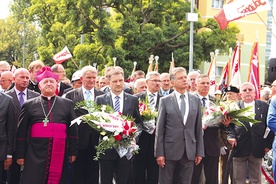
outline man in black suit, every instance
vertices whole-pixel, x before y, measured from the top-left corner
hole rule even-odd
[[[30,89],[27,89],[29,82],[30,75],[28,70],[23,68],[20,68],[15,70],[14,75],[14,82],[15,86],[11,90],[6,93],[7,94],[13,98],[13,102],[12,103],[14,111],[14,115],[15,121],[13,135],[14,133],[14,137],[16,137],[17,128],[18,124],[18,120],[21,109],[22,104],[27,100],[36,97],[40,95],[39,93],[31,91]],[[9,170],[10,174],[10,184],[15,184],[19,183],[20,175],[20,166],[16,163],[16,159],[17,158],[13,157],[13,161],[11,166]],[[16,150],[14,150],[13,155],[16,155]]]
[[[248,166],[248,173],[251,183],[261,184],[261,169],[262,159],[265,154],[271,149],[274,136],[273,132],[267,129],[267,122],[268,104],[264,102],[259,100],[255,100],[255,88],[253,84],[249,82],[246,82],[241,85],[240,90],[241,98],[242,100],[238,102],[238,107],[242,108],[250,106],[253,106],[252,112],[256,114],[254,119],[261,121],[258,123],[254,124],[247,122],[241,122],[246,126],[238,126],[231,123],[229,127],[233,130],[226,133],[232,132],[227,136],[229,136],[228,140],[232,146],[236,145],[235,150],[233,157],[233,184],[245,183],[246,179],[246,169]]]
[[[99,137],[98,132],[85,123],[81,123],[78,127],[79,143],[78,157],[77,158],[73,165],[73,182],[71,183],[78,184],[83,184],[90,183],[97,184],[99,181],[99,168],[98,161],[93,160],[94,156],[96,155],[96,151],[95,146],[98,145]],[[82,81],[82,87],[72,90],[65,94],[65,97],[72,100],[75,106],[79,102],[86,100],[90,100],[94,101],[97,96],[104,94],[104,93],[95,89],[95,83],[97,75],[97,71],[95,67],[89,66],[84,66],[81,71],[81,76],[80,80]],[[76,117],[89,113],[85,110],[79,108],[75,110]]]
[[[135,155],[134,162],[134,183],[137,184],[143,184],[147,183],[154,184],[158,184],[158,171],[159,169],[154,156],[154,151],[155,131],[151,134],[143,130],[139,138],[139,142],[138,143],[140,150],[139,149],[139,154]],[[148,104],[153,110],[158,111],[159,101],[162,96],[158,92],[160,88],[160,74],[157,72],[153,71],[148,73],[147,73],[146,77],[147,91],[140,93],[134,96],[137,96],[139,100],[144,101],[145,101],[147,97],[149,102],[152,101],[152,104]],[[151,99],[152,97],[153,101]]]
[[[198,184],[200,181],[200,177],[202,169],[202,164],[204,168],[204,172],[206,180],[205,184],[217,184],[218,182],[218,167],[220,152],[220,148],[218,131],[218,127],[208,127],[203,125],[204,135],[203,137],[204,141],[204,145],[205,157],[203,158],[201,163],[194,168],[192,183],[194,184]],[[210,89],[210,80],[208,76],[209,75],[201,74],[196,78],[196,82],[197,90],[195,95],[199,97],[201,100],[202,105],[204,108],[208,108],[210,104],[215,102],[216,98],[208,94]]]
[[[128,94],[123,91],[124,83],[124,76],[122,71],[117,69],[112,69],[107,75],[107,79],[110,84],[110,92],[100,96],[96,97],[95,102],[99,105],[109,105],[115,108],[115,101],[119,101],[116,106],[120,112],[124,115],[132,116],[135,120],[135,124],[142,125],[143,124],[139,111],[138,102],[138,98]],[[132,170],[132,160],[128,160],[125,156],[121,158],[118,154],[115,149],[110,149],[104,152],[106,153],[101,156],[99,161],[100,165],[100,176],[101,184],[111,184],[114,172],[116,173],[116,182],[119,184],[127,184],[130,179]]]
[[[12,162],[12,156],[14,141],[14,111],[12,105],[12,98],[4,93],[0,92],[0,134],[1,138],[0,145],[0,183],[6,182],[5,181],[3,177],[2,179],[2,176],[3,170],[8,170]]]
[[[51,67],[53,73],[57,74],[58,76],[58,87],[56,91],[56,95],[61,96],[64,94],[64,90],[69,88],[73,88],[71,86],[61,81],[64,80],[66,77],[66,73],[64,67],[60,64],[56,64]]]

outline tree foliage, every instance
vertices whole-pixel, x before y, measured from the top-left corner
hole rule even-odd
[[[73,55],[75,63],[80,67],[86,65],[96,63],[99,70],[103,70],[106,65],[113,65],[113,57],[117,58],[116,64],[124,68],[127,76],[131,73],[134,60],[138,63],[136,68],[146,71],[148,66],[148,59],[151,54],[159,56],[159,72],[167,72],[169,68],[172,53],[174,53],[175,66],[189,67],[189,38],[190,24],[186,19],[186,13],[190,12],[190,3],[182,0],[152,0],[148,1],[142,0],[63,0],[59,1],[53,0],[15,0],[12,9],[15,17],[20,20],[24,19],[38,23],[41,28],[41,34],[40,45],[38,50],[40,58],[47,64],[53,65],[52,56],[59,51],[66,45]],[[234,26],[228,27],[226,31],[221,31],[218,25],[213,18],[203,23],[199,18],[199,21],[194,23],[194,51],[193,55],[194,61],[194,68],[198,68],[199,64],[203,61],[209,61],[209,52],[219,49],[223,52],[227,52],[230,47],[234,47],[236,39],[235,35],[239,32],[238,28]],[[64,64],[69,68],[69,73],[74,72],[76,68],[71,59]],[[81,35],[85,36],[82,44],[81,42]]]

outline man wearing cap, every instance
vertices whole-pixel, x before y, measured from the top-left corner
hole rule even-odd
[[[78,71],[74,72],[73,76],[72,74],[71,84],[73,88],[68,88],[64,90],[64,92],[63,96],[65,96],[66,93],[74,89],[79,88],[82,86],[82,81],[80,80],[81,76],[81,70],[76,70]]]
[[[90,183],[97,184],[99,180],[99,170],[98,161],[93,160],[94,156],[96,155],[96,151],[95,146],[98,145],[99,137],[99,133],[88,125],[87,123],[82,123],[78,126],[79,138],[79,144],[78,157],[72,166],[73,172],[72,184],[85,184]],[[104,94],[103,92],[95,89],[95,82],[97,74],[96,68],[91,66],[84,66],[81,71],[81,75],[82,87],[73,90],[68,92],[65,97],[73,101],[74,105],[81,101],[88,100],[94,101],[97,96]],[[75,113],[77,117],[88,113],[86,110],[77,108],[79,109],[75,109]]]
[[[35,98],[26,101],[22,107],[19,118],[19,125],[17,133],[16,145],[17,159],[17,163],[24,167],[22,175],[20,179],[20,183],[27,183],[53,183],[51,184],[67,183],[67,161],[74,162],[76,158],[78,149],[78,139],[77,124],[70,126],[71,122],[75,118],[73,102],[72,101],[55,95],[55,91],[57,86],[57,82],[58,76],[51,71],[50,67],[46,66],[37,74],[37,80],[41,91],[41,95]]]

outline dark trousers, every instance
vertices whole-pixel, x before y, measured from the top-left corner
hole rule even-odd
[[[72,184],[86,184],[90,183],[97,184],[99,183],[99,165],[98,161],[93,160],[93,159],[96,154],[96,152],[93,146],[91,144],[87,149],[78,151],[78,155],[76,160],[71,166],[72,172],[71,170],[72,178]]]
[[[4,161],[0,161],[0,184],[2,184],[4,182],[3,177],[4,165]]]
[[[206,180],[205,184],[218,184],[218,167],[219,157],[213,157],[208,156],[204,157],[199,165],[195,165],[192,180],[192,184],[199,184],[200,177],[202,169],[202,166],[204,166],[204,173]]]
[[[154,134],[149,134],[145,132],[142,132],[141,136],[140,136],[138,144],[139,144],[140,148],[139,152],[134,158],[134,183],[137,184],[158,184],[158,177],[159,169],[158,165],[154,156],[154,141],[155,137]]]
[[[18,184],[20,179],[21,174],[20,169],[20,165],[17,164],[17,160],[16,157],[13,157],[12,159],[12,163],[8,171],[9,179],[9,184]],[[16,155],[15,151],[14,153],[13,151],[13,155]]]
[[[114,160],[107,160],[101,159],[99,160],[100,166],[100,176],[101,184],[112,184],[112,180],[115,172],[115,174],[116,184],[126,184],[131,181],[130,180],[132,169],[132,160],[127,160],[126,157],[121,158],[119,157],[118,157]]]

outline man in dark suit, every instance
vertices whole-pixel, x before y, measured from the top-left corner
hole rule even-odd
[[[172,183],[176,166],[178,165],[178,184],[191,183],[193,169],[195,164],[199,164],[204,154],[202,131],[202,116],[200,99],[187,92],[187,85],[188,87],[186,70],[181,67],[173,69],[170,79],[175,90],[174,92],[160,99],[157,123],[155,143],[155,154],[157,162],[159,166],[159,184],[167,184]]]
[[[139,111],[138,102],[138,98],[128,94],[123,91],[124,81],[124,76],[122,71],[117,69],[112,69],[107,75],[107,79],[110,84],[110,92],[100,96],[96,97],[96,103],[99,105],[111,105],[114,109],[116,101],[117,109],[124,115],[132,116],[135,120],[135,123],[141,126],[143,123]],[[100,165],[100,176],[101,184],[111,184],[114,172],[115,172],[116,176],[116,182],[119,184],[127,184],[130,179],[132,170],[132,160],[128,160],[124,155],[121,159],[115,149],[109,149],[101,156],[99,161]]]
[[[159,89],[159,94],[163,95],[164,96],[168,95],[174,91],[171,87],[170,74],[168,73],[162,73],[160,76],[161,84],[160,91]]]
[[[71,86],[61,81],[64,80],[66,77],[66,73],[64,67],[60,64],[56,64],[51,67],[52,71],[53,72],[59,76],[58,79],[58,87],[56,91],[56,95],[61,96],[64,94],[64,90],[69,88],[73,88]]]
[[[29,89],[36,92],[41,93],[40,89],[38,87],[38,83],[36,79],[36,76],[37,74],[41,69],[44,65],[44,63],[43,62],[39,60],[34,60],[36,61],[33,61],[29,64],[28,69],[30,74],[30,78],[28,88]]]
[[[123,87],[124,92],[128,93],[129,94],[133,94],[133,92],[132,88],[130,88],[129,84],[124,82],[124,89]],[[115,69],[119,70],[123,73],[124,73],[123,69],[121,67],[117,66],[113,67],[115,68],[109,67],[107,70],[107,72],[105,72],[105,77],[107,77],[108,72],[111,70]],[[104,87],[100,89],[105,93],[111,92],[110,91],[110,83],[107,79],[106,83],[107,81],[107,85]]]
[[[18,120],[21,109],[22,104],[27,100],[36,97],[40,95],[39,93],[31,91],[30,89],[27,89],[29,82],[30,75],[28,70],[23,68],[20,68],[15,70],[14,75],[14,82],[15,86],[11,90],[6,93],[7,94],[13,98],[13,102],[12,103],[14,111],[14,115],[15,121],[13,135],[14,133],[14,137],[16,137],[17,128],[18,124]],[[9,170],[10,174],[10,182],[8,183],[15,184],[19,183],[20,175],[20,166],[16,163],[16,159],[17,158],[13,157],[13,161],[11,166]],[[16,150],[14,150],[13,155],[16,155]]]
[[[0,92],[0,110],[1,108],[0,115],[0,134],[1,138],[0,145],[0,183],[4,183],[2,176],[3,169],[8,170],[12,162],[12,156],[14,141],[14,120],[15,122],[14,115],[14,111],[12,105],[12,98],[4,93]]]
[[[208,127],[204,125],[203,126],[204,134],[203,138],[204,140],[204,144],[205,156],[202,161],[199,165],[195,166],[193,174],[192,184],[198,184],[200,181],[200,177],[202,169],[202,164],[204,168],[204,172],[206,180],[205,184],[217,184],[218,182],[218,165],[220,153],[220,148],[218,131],[219,127]],[[201,103],[203,108],[208,108],[210,104],[211,103],[215,103],[216,99],[216,98],[210,95],[209,96],[210,84],[210,80],[208,76],[209,75],[201,74],[196,78],[196,82],[197,90],[195,94],[197,96],[201,99]]]
[[[265,154],[271,149],[274,136],[273,132],[269,131],[267,128],[267,122],[268,104],[264,102],[259,100],[255,100],[255,88],[253,84],[249,82],[246,82],[241,85],[240,90],[241,98],[242,100],[238,102],[239,107],[242,108],[250,106],[253,106],[252,112],[255,113],[255,119],[260,121],[260,123],[252,124],[248,122],[241,122],[246,126],[235,126],[234,124],[230,124],[229,128],[233,128],[231,133],[228,139],[231,144],[236,146],[235,148],[236,152],[234,152],[233,159],[233,184],[245,183],[246,179],[246,169],[248,166],[248,173],[251,183],[261,184],[261,169],[262,159]]]
[[[96,155],[96,151],[95,146],[98,145],[99,137],[98,132],[85,123],[81,123],[78,127],[79,141],[79,145],[78,156],[76,160],[73,165],[73,182],[71,183],[78,184],[83,184],[90,183],[97,184],[99,181],[99,168],[98,161],[93,160],[94,156]],[[95,67],[89,66],[82,67],[80,80],[82,81],[82,87],[72,90],[65,94],[65,97],[72,100],[75,106],[79,102],[86,100],[90,100],[94,101],[97,96],[104,94],[104,93],[95,89],[95,83],[97,75],[97,71]],[[89,113],[85,110],[79,108],[75,110],[76,117]]]
[[[155,133],[150,134],[144,130],[143,130],[139,138],[139,140],[138,144],[140,149],[138,154],[136,156],[135,154],[134,165],[134,183],[137,184],[143,184],[147,183],[154,184],[158,184],[158,169],[159,169],[154,156],[154,149]],[[147,97],[149,103],[151,100],[152,104],[148,103],[148,106],[153,109],[153,110],[158,111],[159,101],[162,96],[157,92],[160,88],[160,74],[157,72],[154,71],[147,73],[146,77],[147,91],[140,93],[136,95],[140,101],[145,101]]]

